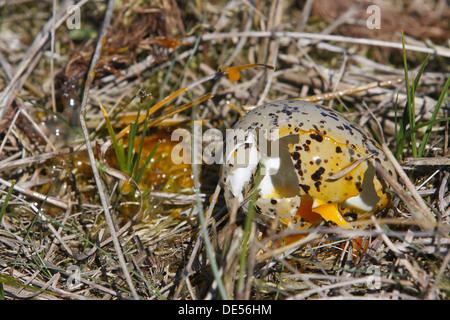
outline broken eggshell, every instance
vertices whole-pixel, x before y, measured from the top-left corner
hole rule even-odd
[[[255,205],[258,220],[267,223],[274,219],[279,219],[287,225],[294,224],[298,227],[307,227],[323,218],[338,225],[349,227],[343,216],[365,216],[389,205],[390,199],[385,190],[385,184],[376,174],[374,164],[383,166],[389,174],[396,178],[395,170],[382,151],[380,147],[360,126],[345,118],[342,114],[318,104],[295,100],[271,102],[256,108],[244,115],[234,126],[226,140],[225,162],[222,166],[221,178],[228,210],[237,205],[246,213],[250,204],[250,196],[256,188],[258,193]],[[259,185],[255,186],[259,173],[261,179]]]

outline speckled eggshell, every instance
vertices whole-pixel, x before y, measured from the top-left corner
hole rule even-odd
[[[221,178],[224,188],[224,193],[228,208],[232,207],[233,201],[245,211],[248,211],[249,199],[258,170],[258,164],[263,164],[271,170],[275,170],[276,174],[265,175],[258,187],[259,191],[256,207],[257,212],[266,220],[274,217],[289,219],[294,217],[301,203],[302,195],[309,195],[314,201],[313,208],[329,203],[337,203],[341,211],[352,211],[360,214],[373,212],[389,203],[388,197],[384,191],[384,185],[374,172],[373,161],[382,166],[394,177],[396,172],[377,143],[358,125],[337,112],[321,105],[309,102],[294,100],[272,102],[253,109],[234,124],[232,133],[227,134],[226,145],[231,147],[226,149],[225,162],[222,167]],[[279,157],[275,158],[261,152],[257,140],[250,132],[264,132],[265,137],[271,141],[270,130],[278,129]],[[244,164],[239,165],[233,162],[239,150],[246,153],[248,161]],[[348,173],[337,179],[332,177],[359,160],[361,162]],[[238,131],[246,132],[244,140],[236,143],[236,135]]]

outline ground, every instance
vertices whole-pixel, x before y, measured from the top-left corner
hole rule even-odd
[[[449,252],[450,209],[449,176],[448,101],[450,8],[446,1],[375,1],[372,5],[362,1],[239,1],[115,1],[112,12],[108,3],[95,1],[14,1],[1,3],[0,36],[0,299],[255,299],[448,299],[450,287]],[[337,110],[364,127],[393,154],[389,159],[399,172],[399,180],[386,183],[393,203],[350,231],[323,222],[309,229],[296,231],[260,223],[256,218],[250,225],[240,210],[226,210],[217,164],[174,164],[170,156],[180,140],[172,141],[172,134],[178,129],[190,131],[195,121],[204,130],[215,128],[224,134],[246,111],[270,101],[297,98],[313,100]],[[294,246],[271,246],[299,231],[307,235]],[[156,104],[179,89],[181,94],[164,104]],[[226,67],[251,65],[241,70]]]

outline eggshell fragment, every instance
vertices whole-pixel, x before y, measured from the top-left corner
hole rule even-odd
[[[395,170],[382,151],[379,145],[358,125],[332,109],[314,103],[295,100],[285,100],[272,102],[255,108],[244,116],[234,125],[232,133],[227,135],[225,161],[222,167],[221,179],[228,208],[236,200],[245,213],[248,209],[250,196],[257,187],[258,197],[255,204],[259,219],[266,222],[276,218],[287,224],[293,223],[309,225],[322,218],[343,226],[348,225],[342,214],[353,213],[360,215],[370,214],[390,204],[389,196],[385,191],[385,184],[376,174],[375,165],[382,165],[390,175],[396,178]],[[262,173],[262,179],[259,185],[255,187],[256,175]]]

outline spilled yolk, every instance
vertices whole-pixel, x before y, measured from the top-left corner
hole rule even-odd
[[[303,195],[301,198],[301,202],[296,215],[306,220],[311,223],[315,223],[317,221],[322,217],[311,209],[314,201],[312,197],[308,195]]]
[[[325,204],[314,208],[313,211],[321,215],[325,220],[335,222],[338,226],[342,226],[347,228],[351,228],[342,216],[338,209],[338,203],[328,203],[330,204]]]

